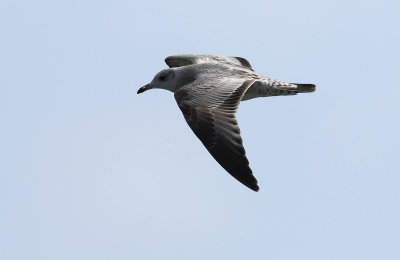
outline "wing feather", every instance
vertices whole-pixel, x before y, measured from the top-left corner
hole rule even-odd
[[[201,141],[218,163],[229,173],[239,181],[254,191],[258,191],[257,180],[253,175],[244,149],[237,120],[235,114],[238,108],[240,101],[247,90],[254,82],[254,80],[233,79],[228,82],[223,82],[220,80],[216,79],[212,81],[207,81],[208,86],[201,86],[201,92],[196,90],[196,86],[185,87],[179,90],[175,94],[176,100],[187,122],[195,134]]]
[[[165,59],[166,64],[171,68],[175,67],[179,67],[196,64],[207,63],[222,63],[226,64],[241,67],[253,71],[253,69],[250,64],[245,58],[239,57],[230,57],[226,56],[208,55],[202,54],[198,55],[190,54],[184,54],[180,55],[176,55],[170,56]]]

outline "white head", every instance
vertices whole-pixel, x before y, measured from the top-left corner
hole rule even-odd
[[[154,88],[166,89],[167,90],[174,91],[176,87],[176,74],[174,70],[175,69],[165,69],[156,74],[152,81],[148,84],[142,87],[138,90],[137,94],[139,94],[147,90]]]

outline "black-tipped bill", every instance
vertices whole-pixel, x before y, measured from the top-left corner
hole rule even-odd
[[[150,88],[149,84],[146,85],[140,88],[137,92],[137,94],[139,94],[149,89],[150,89]]]

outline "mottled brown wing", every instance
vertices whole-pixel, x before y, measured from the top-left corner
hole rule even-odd
[[[222,80],[207,81],[208,85],[185,87],[179,90],[175,94],[176,100],[189,126],[219,164],[236,179],[251,189],[255,191],[259,190],[256,179],[253,175],[249,166],[249,162],[245,154],[245,150],[242,144],[242,140],[235,114],[241,99],[246,91],[254,82],[254,80]]]

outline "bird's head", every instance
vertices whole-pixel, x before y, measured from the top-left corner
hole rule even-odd
[[[175,89],[176,85],[175,74],[176,74],[174,70],[172,69],[165,69],[156,74],[152,81],[148,84],[140,88],[137,92],[137,94],[139,94],[145,91],[153,88],[157,88],[164,89],[172,91]]]

